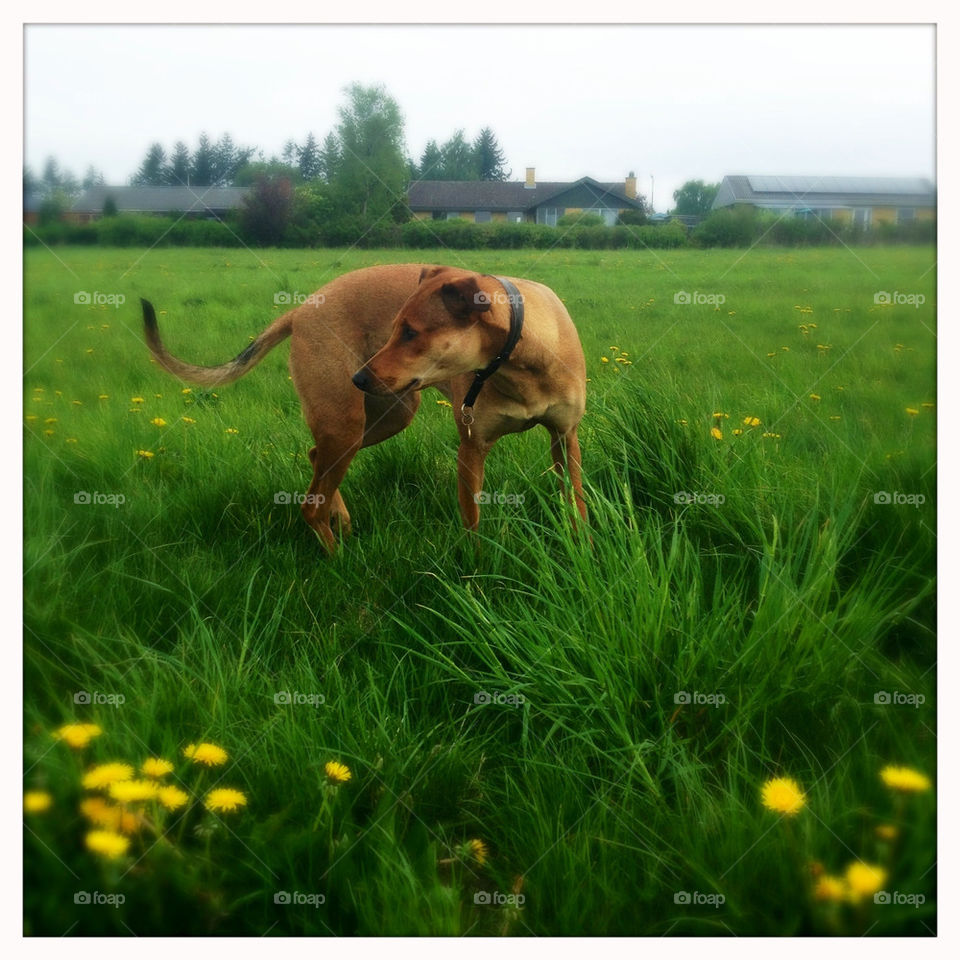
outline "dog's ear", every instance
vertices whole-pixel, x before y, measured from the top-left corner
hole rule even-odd
[[[489,311],[491,307],[491,302],[488,294],[481,290],[474,276],[468,276],[463,278],[443,284],[441,288],[441,296],[447,310],[454,318],[462,320],[467,319],[473,314]]]
[[[426,280],[430,279],[450,268],[443,266],[432,266],[428,265],[423,267],[420,272],[419,283],[421,284]]]

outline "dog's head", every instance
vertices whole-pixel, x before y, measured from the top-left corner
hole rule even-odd
[[[426,387],[485,366],[496,351],[497,328],[491,321],[491,296],[481,288],[482,275],[450,267],[426,267],[421,271],[419,287],[400,310],[394,321],[389,340],[351,379],[358,388],[372,394],[397,394]],[[488,285],[496,282],[486,278]]]

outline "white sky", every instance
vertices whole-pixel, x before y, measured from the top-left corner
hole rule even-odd
[[[935,30],[927,26],[371,26],[114,26],[27,26],[25,162],[38,173],[49,153],[80,177],[91,163],[113,183],[126,183],[154,140],[169,150],[178,138],[193,147],[201,130],[277,154],[288,137],[302,142],[311,129],[320,140],[333,127],[345,84],[383,82],[404,112],[408,153],[417,160],[428,138],[443,141],[461,126],[471,138],[486,124],[495,130],[516,180],[530,164],[540,180],[564,180],[589,175],[601,180],[619,180],[634,169],[647,196],[654,175],[654,208],[663,211],[672,206],[672,191],[689,178],[717,181],[730,173],[934,176]]]

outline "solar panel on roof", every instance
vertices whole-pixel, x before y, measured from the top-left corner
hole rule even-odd
[[[922,178],[818,176],[748,176],[748,182],[753,192],[784,192],[800,194],[811,193],[876,194],[894,193],[899,194],[925,194],[930,192],[930,184]]]

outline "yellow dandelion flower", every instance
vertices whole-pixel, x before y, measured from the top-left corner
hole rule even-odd
[[[65,441],[66,443],[73,444],[78,443],[77,438],[72,437],[68,437]]]
[[[121,810],[98,796],[86,798],[82,801],[79,808],[82,815],[92,823],[105,828],[115,829],[119,824]]]
[[[609,363],[609,358],[605,356],[601,356],[601,362],[605,364]]]
[[[352,774],[349,768],[345,765],[336,761],[330,761],[325,764],[325,773],[330,783],[336,785],[347,782],[352,778]]]
[[[840,902],[848,899],[848,889],[846,883],[843,878],[825,874],[818,879],[814,889],[814,895],[815,899],[823,901],[835,901]]]
[[[917,416],[920,412],[918,408],[906,407],[905,409],[908,415],[913,416]]]
[[[768,352],[766,357],[770,358],[774,357],[777,355],[776,351],[772,352]]]
[[[126,853],[129,847],[130,840],[121,834],[106,830],[96,830],[88,833],[85,839],[85,844],[89,850],[108,859],[118,859]]]
[[[121,803],[131,803],[142,802],[154,798],[157,793],[157,785],[151,780],[124,780],[115,782],[109,785],[108,791],[111,798]]]
[[[729,419],[729,414],[722,412],[715,412],[711,415],[713,419]]]
[[[842,419],[840,415],[832,415],[828,418],[832,421],[839,421]]]
[[[231,435],[235,435],[239,433],[238,429],[234,428],[226,428],[225,432]]]
[[[931,789],[931,781],[924,773],[911,768],[890,765],[881,770],[880,775],[885,785],[892,789],[903,792],[924,792]]]
[[[97,724],[68,724],[56,730],[52,736],[67,743],[72,748],[79,749],[88,745],[89,741],[103,732]]]
[[[734,436],[738,436],[742,435],[743,431],[741,428],[736,428],[732,431]]]
[[[677,420],[677,423],[681,425],[685,426],[688,424],[688,420],[683,418]]]
[[[28,791],[24,793],[23,802],[23,808],[26,813],[31,814],[43,813],[50,809],[53,804],[53,798],[47,791]]]
[[[143,397],[135,396],[137,397],[131,397],[130,402],[136,404],[141,404],[145,401]]]
[[[466,845],[468,855],[470,856],[481,866],[485,864],[488,858],[488,849],[483,840],[475,838],[469,841]]]
[[[448,407],[452,407],[452,404],[448,400],[441,398],[436,401],[437,405]]]
[[[169,810],[174,811],[185,805],[189,800],[188,794],[182,790],[172,785],[159,788],[157,792],[157,798],[164,807]]]
[[[44,431],[44,435],[50,437],[55,435],[55,431],[52,429],[47,429],[45,430]]]
[[[850,864],[846,870],[845,877],[849,893],[854,900],[869,896],[883,889],[887,878],[887,871],[882,867],[859,861]]]
[[[160,417],[156,417],[151,420],[150,423],[158,427],[163,427],[167,425],[167,423],[164,419]]]
[[[148,777],[156,778],[160,778],[173,771],[174,765],[168,760],[161,758],[149,758],[141,765],[141,772]]]
[[[609,349],[614,353],[619,352],[619,347],[617,346],[611,345]]]
[[[98,396],[99,401],[100,400],[105,400],[109,399],[109,395],[105,394],[102,394]]]
[[[712,437],[717,440],[723,440],[723,435],[722,431],[718,426],[713,426],[710,432]]]
[[[209,743],[201,743],[197,745],[189,744],[183,751],[184,756],[190,759],[195,763],[202,764],[206,766],[218,766],[224,764],[228,758],[227,752],[219,746]]]
[[[761,793],[762,803],[767,809],[790,816],[794,815],[802,809],[806,802],[806,798],[797,782],[791,778],[775,778],[765,782]]]
[[[137,450],[136,453],[140,458],[145,459],[151,459],[156,455],[152,452],[147,450]]]
[[[92,790],[101,789],[117,782],[129,780],[133,777],[134,770],[131,765],[118,762],[113,762],[96,766],[90,769],[82,778],[82,785],[85,789]]]
[[[25,419],[28,421],[35,421],[39,418],[35,415],[30,414],[32,415],[26,415]]]
[[[158,393],[154,393],[156,394],[154,395],[156,399],[162,399],[162,394]]]
[[[185,416],[180,418],[182,422],[188,424],[192,424],[196,423],[195,419]]]
[[[934,409],[935,405],[933,402],[926,401],[921,403],[921,407],[925,409]]]
[[[53,424],[58,422],[58,418],[54,417],[48,417],[50,418],[45,418],[44,423],[47,424]]]
[[[74,400],[70,402],[74,405],[83,405],[81,400]]]
[[[192,393],[192,388],[187,387],[189,388],[183,388],[181,391],[182,395],[188,395]]]
[[[779,433],[769,432],[764,432],[762,435],[763,438],[777,439],[781,439],[781,435]]]
[[[247,805],[247,798],[241,791],[230,788],[217,788],[209,792],[205,798],[204,805],[210,812],[225,813],[232,813]]]
[[[790,350],[789,346],[781,346],[781,351],[787,352],[791,351]]]
[[[899,830],[894,824],[880,824],[875,828],[875,832],[878,837],[885,840],[891,841],[897,838],[899,834]]]
[[[746,425],[753,427],[759,426],[761,424],[761,420],[756,417],[749,417],[744,418],[743,423]]]
[[[815,393],[811,393],[809,396],[809,399],[815,402],[819,401],[821,400],[821,396]]]

